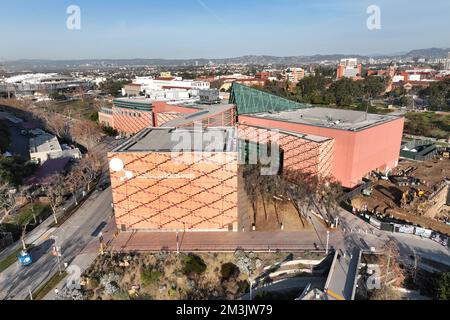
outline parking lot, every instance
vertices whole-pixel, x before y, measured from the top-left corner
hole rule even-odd
[[[20,123],[19,124],[15,124],[5,119],[4,120],[0,120],[2,125],[6,125],[9,129],[11,142],[9,151],[14,154],[20,155],[23,159],[28,160],[30,159],[29,152],[29,137],[21,134],[22,127]]]

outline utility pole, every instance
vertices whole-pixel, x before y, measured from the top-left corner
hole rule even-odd
[[[387,264],[386,277],[385,284],[386,284],[388,280],[389,270],[390,261],[391,255],[391,248],[389,248],[389,251]],[[387,290],[385,293],[385,298],[387,301]]]
[[[327,233],[326,246],[326,253],[328,256],[329,248],[329,237],[330,233],[327,229]]]
[[[251,270],[249,275],[251,276],[249,277],[250,283],[250,301],[252,301],[253,297],[252,293],[253,295],[252,289],[253,291],[252,287],[253,283],[251,274]]]
[[[55,242],[54,247],[54,251],[57,259],[59,271],[60,276],[62,273],[62,271],[60,257],[60,250],[57,245],[57,241],[58,237],[56,236],[52,236],[51,239],[53,239]]]
[[[417,266],[418,262],[417,261],[417,256],[416,251],[413,247],[414,257],[414,278],[413,280],[414,284],[416,283],[417,273]]]
[[[28,289],[31,302],[32,300],[33,302],[33,297],[32,292],[30,286]]]

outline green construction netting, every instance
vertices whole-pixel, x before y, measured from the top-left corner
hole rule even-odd
[[[274,112],[288,110],[308,108],[312,106],[309,105],[295,102],[269,93],[240,84],[234,83],[232,87],[229,103],[237,105],[237,114],[251,114],[267,112]]]

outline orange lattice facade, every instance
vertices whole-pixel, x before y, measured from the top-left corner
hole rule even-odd
[[[246,140],[261,144],[270,143],[272,139],[276,139],[275,143],[279,146],[281,152],[283,152],[283,169],[296,171],[297,170],[321,177],[329,177],[331,174],[333,155],[334,139],[321,139],[317,141],[312,141],[306,137],[301,138],[293,134],[278,132],[274,135],[270,135],[271,131],[266,129],[243,125],[239,125],[238,128],[239,139]]]
[[[131,110],[114,107],[113,110],[114,127],[118,132],[130,134],[134,134],[140,131],[145,128],[153,126],[153,112],[149,111]]]
[[[176,112],[158,112],[156,115],[156,122],[155,124],[157,127],[161,127],[165,124],[180,117],[183,114]]]
[[[238,157],[236,152],[200,153],[190,152],[174,155],[170,152],[122,152],[109,154],[109,159],[118,158],[124,162],[125,170],[133,173],[132,178],[124,179],[124,172],[111,172],[111,176],[115,214],[117,226],[123,230],[154,230],[219,231],[237,231],[238,215]]]

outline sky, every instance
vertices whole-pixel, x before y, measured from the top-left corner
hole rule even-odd
[[[200,58],[225,58],[246,55],[267,55],[286,56],[324,54],[386,54],[404,52],[414,49],[437,47],[450,48],[450,0],[215,0],[13,0],[0,0],[0,60],[35,59],[105,59],[158,58],[177,59]],[[66,9],[71,5],[77,5],[80,9],[81,30],[68,30],[66,22],[69,16]],[[380,7],[380,29],[371,30],[367,28],[368,13],[367,9],[371,4]]]

